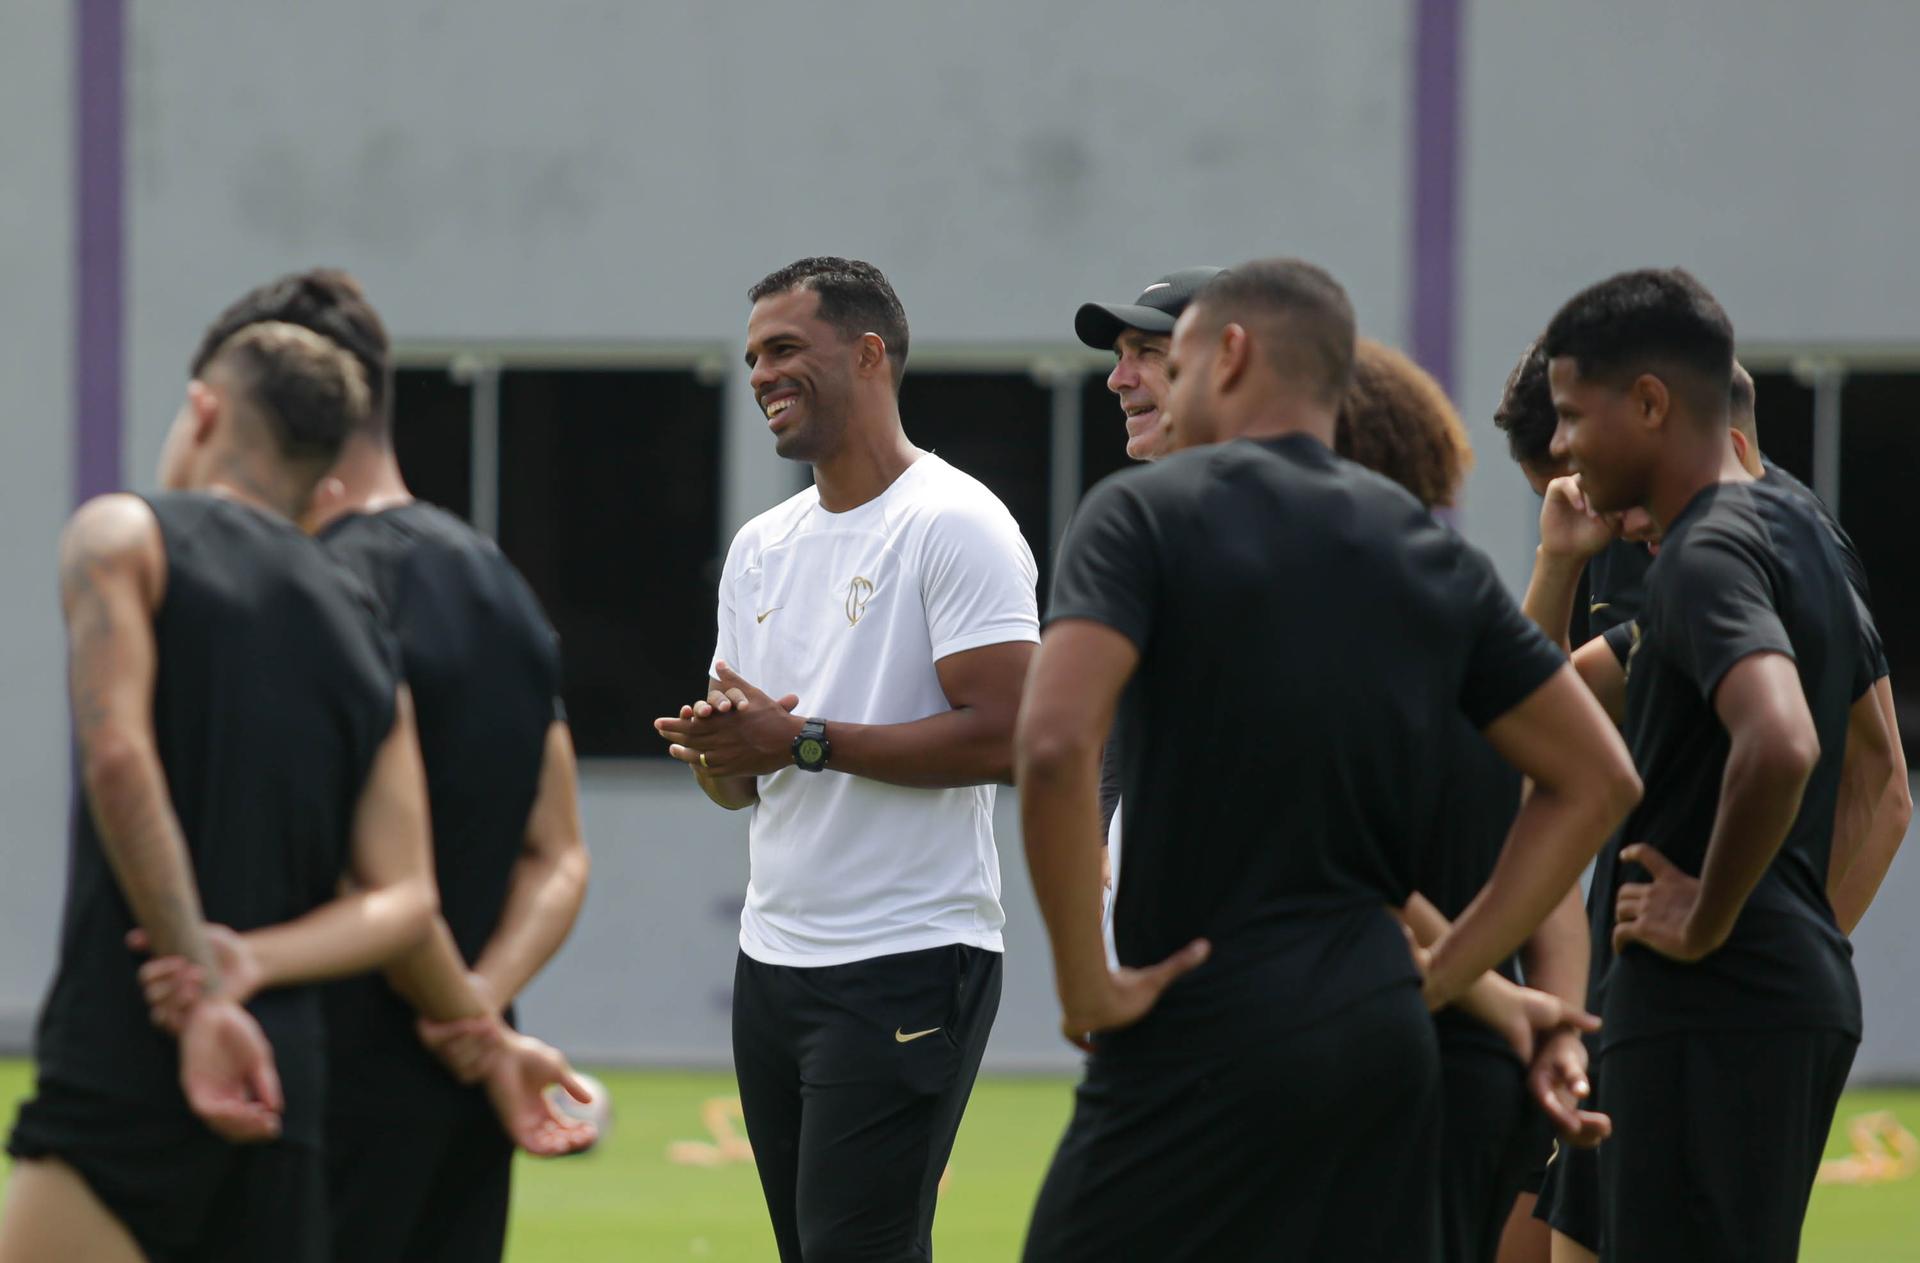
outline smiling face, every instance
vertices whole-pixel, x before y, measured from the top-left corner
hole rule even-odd
[[[1169,390],[1166,367],[1171,336],[1128,329],[1121,332],[1114,346],[1116,363],[1105,384],[1117,397],[1125,418],[1127,456],[1137,461],[1151,461],[1171,450],[1166,406]]]
[[[844,338],[836,328],[818,316],[819,295],[810,289],[799,288],[765,296],[754,304],[749,320],[746,361],[751,370],[750,385],[774,435],[777,453],[784,458],[816,464],[839,450],[851,408],[855,367],[861,340]]]
[[[1644,505],[1652,461],[1657,453],[1653,428],[1664,420],[1667,398],[1664,384],[1644,373],[1624,387],[1606,380],[1582,376],[1574,359],[1563,356],[1550,360],[1549,379],[1559,423],[1549,452],[1580,475],[1587,502],[1598,513],[1619,513]]]

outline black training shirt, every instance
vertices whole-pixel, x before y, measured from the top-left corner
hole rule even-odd
[[[1601,984],[1604,1043],[1697,1028],[1821,1028],[1860,1032],[1860,999],[1847,945],[1824,893],[1850,704],[1873,683],[1860,653],[1855,601],[1831,535],[1805,501],[1766,483],[1742,482],[1711,485],[1692,500],[1666,531],[1628,663],[1625,735],[1645,787],[1644,797],[1595,867],[1594,961],[1613,961]],[[1730,740],[1713,707],[1714,692],[1729,670],[1747,657],[1769,651],[1793,658],[1820,741],[1821,755],[1789,835],[1741,914],[1727,943],[1698,963],[1681,964],[1634,945],[1614,959],[1610,945],[1617,891],[1623,882],[1648,880],[1644,870],[1616,858],[1625,840],[1650,844],[1688,873],[1699,874],[1718,810]]]
[[[1450,739],[1437,743],[1434,752],[1441,778],[1438,805],[1430,821],[1432,832],[1419,865],[1415,887],[1451,921],[1458,918],[1486,884],[1519,811],[1522,776],[1462,717]],[[1470,1043],[1506,1052],[1510,1047],[1502,1036],[1478,1019],[1452,1008],[1435,1015],[1443,1044]],[[1511,980],[1520,980],[1517,958],[1508,958],[1496,970]]]
[[[1855,598],[1859,631],[1858,650],[1871,680],[1875,682],[1888,676],[1889,670],[1882,639],[1872,612],[1871,592],[1864,563],[1850,537],[1824,502],[1798,479],[1762,455],[1762,482],[1791,494],[1812,509],[1835,543],[1849,585]],[[1631,649],[1634,632],[1629,624],[1606,629],[1605,637],[1617,660],[1624,664]]]
[[[1204,993],[1216,981],[1256,967],[1273,1004],[1302,1025],[1379,989],[1416,978],[1402,933],[1385,908],[1405,901],[1429,861],[1446,752],[1464,721],[1481,728],[1534,692],[1565,659],[1520,613],[1485,559],[1393,482],[1340,458],[1310,436],[1298,435],[1190,451],[1107,478],[1083,502],[1060,548],[1048,621],[1091,619],[1117,630],[1137,645],[1142,658],[1119,703],[1118,728],[1126,834],[1114,920],[1119,958],[1129,966],[1155,963],[1199,935],[1213,941],[1213,959],[1175,989]]]
[[[333,899],[348,863],[352,818],[378,747],[392,729],[397,681],[396,653],[365,590],[290,522],[229,499],[178,492],[148,497],[162,534],[167,568],[163,600],[153,619],[158,658],[153,699],[154,731],[171,801],[186,839],[206,919],[244,931],[290,921]],[[178,1080],[177,1044],[152,1026],[135,976],[140,962],[123,943],[134,919],[108,864],[84,796],[73,811],[69,879],[57,971],[40,1020],[36,1047],[40,1079],[130,1104],[126,1128],[193,1126]],[[325,1084],[321,990],[305,986],[266,991],[249,1006],[271,1040],[286,1099],[283,1135],[293,1142],[318,1145]]]
[[[1860,621],[1859,647],[1872,681],[1876,682],[1890,674],[1883,643],[1872,613],[1871,591],[1865,567],[1852,540],[1823,500],[1797,478],[1762,455],[1762,483],[1779,488],[1798,498],[1813,509],[1837,547],[1845,575],[1856,599],[1856,614]]]
[[[436,874],[444,917],[464,958],[471,964],[484,948],[500,918],[514,866],[522,854],[528,820],[535,799],[548,728],[557,716],[560,666],[556,637],[530,589],[496,545],[442,509],[418,501],[377,513],[344,516],[322,532],[325,546],[380,597],[400,646],[406,680],[412,692],[428,784]],[[330,987],[328,1013],[335,1103],[344,1109],[425,1109],[460,1096],[460,1088],[416,1039],[413,1011],[379,978],[369,976]]]
[[[1588,592],[1586,610],[1586,633],[1589,638],[1605,635],[1610,629],[1624,625],[1637,617],[1646,599],[1646,577],[1654,559],[1644,543],[1615,538],[1588,562],[1585,571]]]

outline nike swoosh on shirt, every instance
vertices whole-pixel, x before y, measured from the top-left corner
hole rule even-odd
[[[919,1039],[936,1032],[942,1028],[936,1027],[912,1033],[904,1033],[897,1027],[895,1036],[896,1042],[903,1044]]]
[[[1589,610],[1589,615],[1596,614],[1610,607],[1610,603],[1605,602],[1591,604]]]
[[[773,607],[756,615],[756,623],[763,623],[773,613],[785,607]]]

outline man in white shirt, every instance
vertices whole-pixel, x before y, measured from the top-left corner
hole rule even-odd
[[[706,698],[655,724],[716,804],[751,809],[750,870],[734,990],[733,1044],[743,1109],[782,1261],[930,1258],[935,1195],[998,1005],[1001,984],[1000,879],[991,823],[996,784],[1011,783],[1012,729],[1037,632],[1036,565],[1009,512],[982,484],[906,440],[896,400],[909,342],[905,315],[885,276],[866,262],[811,257],[775,272],[753,288],[746,361],[780,455],[813,465],[816,485],[749,522],[733,540],[720,581],[717,646]]]

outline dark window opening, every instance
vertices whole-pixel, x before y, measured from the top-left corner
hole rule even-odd
[[[566,702],[576,744],[583,756],[667,756],[651,722],[691,699],[703,683],[714,643],[714,575],[722,547],[719,518],[722,391],[685,371],[505,370],[500,376],[500,544],[538,594],[562,640]]]
[[[955,467],[981,481],[1001,499],[1016,520],[1038,563],[1041,602],[1047,593],[1051,546],[1049,509],[1052,391],[1024,373],[949,372],[908,372],[899,401],[906,434],[915,445],[935,452]]]
[[[1848,376],[1842,390],[1840,515],[1867,568],[1877,624],[1886,649],[1904,743],[1911,751],[1920,738],[1920,585],[1913,582],[1912,546],[1915,519],[1911,472],[1920,468],[1920,373],[1875,373]]]
[[[393,419],[394,444],[403,476],[414,495],[470,521],[472,502],[472,386],[456,380],[444,368],[402,368],[395,372]]]
[[[1761,450],[1768,458],[1808,485],[1812,486],[1814,393],[1811,386],[1801,383],[1790,371],[1754,372],[1756,425]]]

